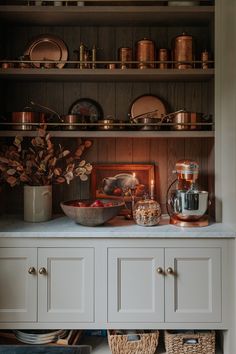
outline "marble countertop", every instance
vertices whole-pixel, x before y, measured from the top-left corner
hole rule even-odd
[[[23,216],[15,215],[4,215],[0,217],[0,237],[53,237],[64,238],[68,237],[73,238],[95,238],[107,238],[111,237],[122,238],[177,238],[236,238],[236,230],[231,229],[229,226],[221,223],[212,223],[208,226],[204,227],[186,228],[170,225],[168,217],[162,217],[160,224],[156,226],[148,227],[144,227],[137,225],[132,221],[126,220],[122,217],[119,216],[102,226],[90,227],[79,225],[65,216],[54,216],[52,220],[46,222],[36,223],[23,222]]]

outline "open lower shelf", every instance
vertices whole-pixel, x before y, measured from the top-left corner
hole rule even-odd
[[[214,138],[216,132],[212,131],[121,131],[92,131],[84,130],[80,131],[79,130],[75,131],[48,131],[52,137],[63,137],[78,138],[82,137],[95,138],[114,138],[118,137],[125,138],[127,137],[132,138]],[[0,137],[11,137],[20,136],[33,137],[38,135],[37,131],[33,130],[25,131],[15,131],[11,130],[11,131],[2,130],[0,133]]]
[[[90,337],[85,337],[80,344],[88,344],[92,346],[92,354],[111,354],[107,341],[107,338],[98,337],[94,337],[92,336]],[[162,344],[161,342],[156,351],[156,354],[166,354],[166,353],[163,342]],[[216,348],[216,354],[223,354],[222,350],[220,348]]]

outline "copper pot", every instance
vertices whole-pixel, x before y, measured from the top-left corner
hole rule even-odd
[[[68,123],[62,127],[64,128],[62,129],[67,130],[75,130],[84,129],[84,127],[76,125],[74,124],[79,123],[83,123],[82,121],[82,117],[78,114],[69,114],[67,115],[63,115],[61,118],[61,119],[63,122],[64,123]]]
[[[12,124],[12,129],[17,130],[31,130],[35,128],[35,126],[30,124],[31,123],[38,123],[39,121],[39,113],[31,111],[20,111],[18,112],[12,112],[12,123],[17,123],[13,125]]]
[[[171,119],[172,123],[176,123],[177,124],[172,126],[172,130],[201,130],[201,125],[196,125],[196,123],[201,123],[203,115],[201,113],[182,111],[184,112],[179,112],[173,115]]]

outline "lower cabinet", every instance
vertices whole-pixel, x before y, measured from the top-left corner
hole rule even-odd
[[[108,322],[190,322],[221,322],[221,248],[193,248],[109,248],[108,253]]]
[[[31,328],[61,328],[142,328],[196,328],[228,329],[230,291],[230,263],[227,258],[230,253],[228,240],[200,240],[113,238],[97,239],[93,238],[79,239],[27,238],[23,239],[17,238],[13,239],[3,239],[0,251],[0,328],[19,328],[24,327]]]
[[[94,248],[2,248],[0,251],[0,282],[1,286],[0,307],[0,322],[94,322]]]
[[[0,322],[35,322],[37,319],[37,277],[35,276],[36,272],[37,258],[37,248],[0,248]]]

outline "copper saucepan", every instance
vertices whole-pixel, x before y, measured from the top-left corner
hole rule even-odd
[[[182,111],[172,115],[171,121],[173,124],[171,128],[173,130],[201,130],[202,126],[197,123],[202,123],[203,121],[203,115],[202,113],[192,112]]]
[[[37,123],[41,122],[45,120],[45,114],[40,112],[28,111],[19,111],[17,112],[12,112],[12,116],[11,114],[12,119],[12,123],[17,123],[12,125],[12,129],[15,130],[31,130],[36,128],[36,126],[31,124],[32,123]]]

